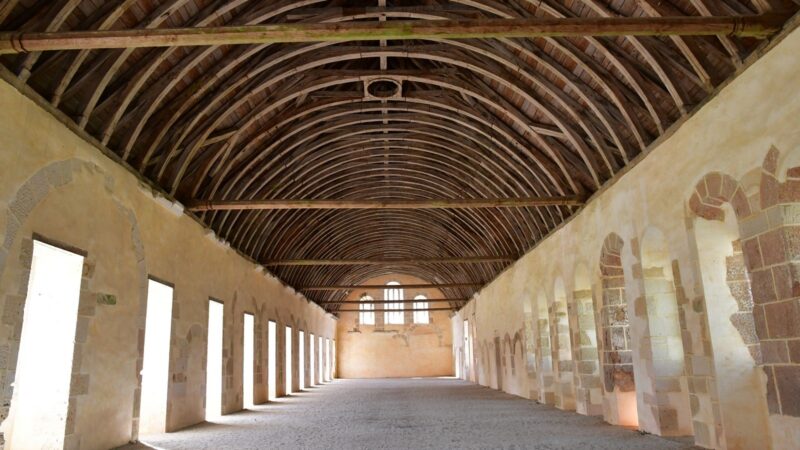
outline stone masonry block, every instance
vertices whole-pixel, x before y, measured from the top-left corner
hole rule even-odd
[[[780,203],[791,203],[795,202],[800,201],[800,180],[794,179],[787,179],[781,186],[779,197]]]
[[[14,216],[10,210],[7,213],[6,232],[3,244],[3,249],[9,250],[13,244],[16,238],[17,233],[20,227],[20,223]]]
[[[780,190],[780,186],[778,180],[773,176],[763,172],[759,191],[761,207],[765,209],[777,204],[779,202]]]
[[[746,195],[743,190],[740,188],[736,190],[736,191],[730,201],[732,207],[735,213],[738,218],[743,218],[747,217],[751,215],[751,210],[749,201]]]
[[[722,179],[722,184],[720,192],[720,197],[726,199],[731,199],[734,197],[735,193],[738,188],[738,183],[732,178],[728,176],[724,176]]]
[[[85,395],[89,394],[89,388],[90,374],[73,374],[72,376],[70,388],[70,393],[72,396]]]
[[[766,339],[769,337],[764,309],[764,307],[760,305],[756,305],[753,310],[753,314],[754,324],[757,336],[761,340]]]
[[[760,344],[753,344],[746,347],[756,365],[760,365],[763,364],[762,347]]]
[[[90,320],[87,316],[82,316],[78,318],[76,329],[75,342],[78,343],[85,343],[88,336],[88,332]]]
[[[18,325],[22,320],[22,316],[24,308],[25,297],[20,295],[8,295],[6,298],[4,308],[3,307],[2,323],[6,325]]]
[[[753,307],[753,302],[750,287],[748,282],[746,280],[742,281],[734,281],[728,282],[728,286],[731,293],[735,300],[740,311],[750,311]]]
[[[736,328],[746,345],[754,344],[758,342],[758,338],[756,333],[754,320],[751,313],[740,312],[731,315],[730,320],[734,327]]]
[[[65,435],[73,435],[75,431],[75,424],[77,412],[77,399],[71,396],[69,399],[66,420]]]
[[[706,356],[691,356],[691,367],[693,371],[693,375],[698,376],[711,376],[712,374],[713,365],[711,359]]]
[[[781,409],[782,414],[795,417],[800,417],[800,366],[774,366],[775,380],[780,401]]]
[[[790,203],[792,204],[781,205],[781,224],[792,225],[800,225],[800,203]]]
[[[771,271],[770,269],[763,269],[751,271],[751,288],[754,302],[758,304],[763,304],[775,301],[777,297]]]
[[[765,314],[770,338],[795,338],[800,337],[800,300],[789,300],[769,304],[764,306]]]
[[[776,293],[779,299],[783,300],[786,299],[800,297],[800,263],[792,262],[787,264],[773,267],[772,269],[775,282]]]
[[[774,367],[770,366],[766,366],[764,370],[767,376],[767,393],[766,393],[768,409],[770,414],[780,414],[780,407],[778,397],[776,382],[774,374]]]
[[[21,222],[28,216],[38,202],[36,194],[29,184],[25,184],[19,189],[15,198],[9,205],[9,212]]]
[[[736,254],[726,258],[726,279],[729,281],[738,281],[747,280],[747,273],[744,262],[744,258],[740,254]]]
[[[762,361],[766,364],[774,364],[789,363],[789,352],[787,342],[782,340],[775,341],[773,340],[761,341]]]
[[[785,254],[788,259],[792,261],[796,261],[800,260],[800,226],[787,226],[782,229],[783,233],[783,240],[785,244]]]
[[[722,185],[722,176],[718,173],[710,173],[705,177],[705,181],[708,194],[709,197],[717,198],[720,197]]]
[[[659,424],[662,433],[678,431],[678,413],[676,409],[670,408],[662,408],[664,407],[658,409]]]
[[[781,263],[786,260],[786,243],[784,239],[784,234],[781,229],[775,229],[762,234],[758,238],[758,239],[764,266],[768,266]]]
[[[739,221],[739,226],[740,236],[745,240],[753,240],[755,236],[770,228],[768,217],[765,212],[759,212],[761,213],[753,214],[747,218]]]
[[[787,341],[788,350],[789,354],[790,361],[793,363],[800,363],[800,338],[795,340]]]

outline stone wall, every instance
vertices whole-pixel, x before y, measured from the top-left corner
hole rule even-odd
[[[403,325],[385,324],[382,305],[375,305],[375,326],[359,323],[359,313],[341,313],[337,328],[338,376],[342,378],[375,378],[441,376],[453,376],[455,369],[452,342],[452,331],[448,311],[431,311],[429,324],[414,324],[412,311],[405,311]],[[365,285],[382,285],[391,281],[399,282],[400,286],[408,284],[424,284],[428,281],[405,275],[387,275],[364,281]],[[418,295],[423,295],[430,299],[446,298],[438,289],[404,289],[404,299],[411,300]],[[373,290],[355,290],[347,297],[348,301],[358,300],[366,294],[376,301],[383,300],[383,289]],[[430,303],[430,308],[447,307],[448,303]],[[358,305],[344,304],[341,309],[358,309]],[[407,303],[405,308],[410,310],[413,304]]]
[[[265,400],[266,324],[268,320],[333,339],[335,319],[243,257],[182,211],[181,206],[168,200],[74,132],[61,120],[7,83],[0,80],[0,199],[0,339],[0,418],[3,432],[12,432],[14,407],[12,386],[30,267],[32,238],[40,237],[86,254],[80,299],[67,421],[66,449],[103,449],[118,446],[137,438],[140,388],[148,276],[174,284],[174,296],[166,430],[174,430],[204,421],[206,336],[209,297],[222,301],[225,308],[223,410],[228,413],[242,408],[242,327],[244,311],[256,315],[256,402]]]
[[[487,286],[453,318],[455,353],[463,352],[462,320],[467,319],[473,324],[476,353],[468,379],[509,392],[520,391],[547,404],[553,402],[553,374],[565,361],[551,361],[556,337],[562,336],[548,311],[559,311],[563,281],[573,347],[572,357],[579,367],[573,375],[577,412],[591,413],[592,366],[600,363],[602,412],[609,423],[635,425],[643,431],[665,435],[693,435],[696,444],[711,448],[800,448],[800,215],[800,58],[800,30],[783,33],[761,58],[753,62],[703,106],[654,145],[636,164],[587,203],[569,222],[550,235]],[[533,372],[523,378],[508,375],[497,381],[495,366],[480,353],[490,351],[497,337],[521,331],[535,337]],[[648,248],[651,233],[664,243],[656,258]],[[589,314],[595,317],[595,338],[582,337],[582,329],[593,330]]]

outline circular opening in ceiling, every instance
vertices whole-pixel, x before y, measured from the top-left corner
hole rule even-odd
[[[389,79],[378,79],[370,82],[367,87],[367,92],[372,96],[379,98],[389,98],[398,94],[400,90],[400,86],[397,81]]]

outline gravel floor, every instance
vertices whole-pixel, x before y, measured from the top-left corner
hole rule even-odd
[[[257,406],[251,410],[225,416],[214,423],[205,423],[174,433],[142,437],[142,444],[125,446],[125,450],[154,448],[167,450],[180,449],[401,449],[535,449],[691,449],[690,440],[669,440],[606,424],[599,419],[562,411],[490,389],[453,379],[385,379],[381,380],[339,380],[270,404]]]

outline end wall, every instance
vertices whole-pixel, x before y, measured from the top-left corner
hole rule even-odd
[[[383,325],[383,305],[375,305],[376,325],[358,324],[358,313],[341,313],[337,329],[337,344],[338,376],[342,378],[376,378],[451,376],[455,373],[452,352],[452,335],[450,327],[450,311],[431,311],[429,324],[414,324],[412,312],[406,312],[403,325]],[[374,278],[363,283],[382,285],[393,280],[403,285],[428,283],[423,280],[405,275],[394,275]],[[431,299],[445,298],[437,289],[404,289],[404,298],[410,300],[419,294]],[[359,300],[364,293],[376,300],[383,300],[383,290],[357,290],[348,295],[347,300]],[[344,309],[357,309],[359,305],[344,305]],[[445,303],[430,303],[431,307],[448,305]],[[406,304],[406,309],[410,309],[412,304]]]

